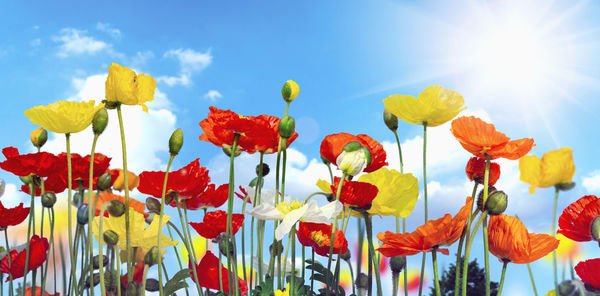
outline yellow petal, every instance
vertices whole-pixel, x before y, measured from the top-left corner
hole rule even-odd
[[[324,180],[320,179],[319,179],[316,184],[316,186],[324,192],[329,194],[333,193],[332,192],[330,185],[331,187],[331,184]]]
[[[520,180],[527,183],[531,185],[529,191],[531,195],[535,191],[535,187],[539,187],[541,178],[541,170],[540,172],[541,164],[541,160],[537,156],[533,155],[526,155],[519,160]]]
[[[379,215],[386,216],[390,215],[405,218],[411,214],[417,201],[419,192],[418,179],[411,174],[402,174],[395,170],[390,170],[384,167],[376,171],[360,176],[358,181],[362,182],[366,182],[376,186],[380,190],[373,201],[371,209],[368,212],[372,215]]]
[[[548,186],[553,186],[560,183],[570,183],[575,172],[575,168],[572,156],[572,150],[567,147],[547,152],[542,158],[542,166],[541,168],[543,176],[543,184]]]
[[[422,124],[425,116],[424,115],[425,110],[422,109],[416,98],[412,96],[397,95],[393,95],[383,100],[384,105],[386,110],[408,123],[418,124]]]
[[[96,106],[94,100],[86,102],[60,101],[44,106],[38,106],[28,109],[24,113],[30,120],[33,124],[37,124],[50,131],[57,133],[76,133],[82,131],[90,125],[96,112],[100,109],[104,107],[104,103]]]
[[[137,75],[134,71],[126,67],[121,66],[118,64],[114,63],[109,66],[109,73],[105,85],[105,95],[107,100],[110,101],[119,102],[126,105],[142,105],[143,110],[147,112],[147,107],[144,103],[153,100],[156,86],[156,82],[152,76],[144,74]]]

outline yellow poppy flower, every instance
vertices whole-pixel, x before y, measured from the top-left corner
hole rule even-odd
[[[156,246],[157,240],[157,235],[159,219],[153,219],[152,223],[146,228],[146,223],[143,215],[130,208],[129,211],[131,235],[131,247],[140,247],[145,252]],[[126,232],[125,215],[118,217],[111,216],[108,218],[103,217],[103,232],[110,230],[114,231],[119,236],[118,245],[121,250],[126,250]],[[161,233],[161,238],[160,249],[170,246],[176,246],[178,242]],[[94,219],[92,230],[97,241],[102,238],[99,233],[99,219]],[[169,221],[170,217],[165,215],[163,217],[161,228]]]
[[[288,282],[284,291],[280,290],[278,290],[274,291],[274,296],[289,296],[290,294],[290,285]]]
[[[536,187],[540,187],[544,188],[554,186],[558,184],[565,184],[571,182],[575,172],[575,168],[572,156],[572,150],[568,147],[550,151],[544,154],[541,159],[534,155],[526,155],[519,160],[520,180],[531,185],[529,191],[532,195],[535,191]]]
[[[87,102],[61,101],[50,104],[46,106],[37,106],[29,109],[24,112],[25,116],[27,116],[33,124],[39,125],[48,130],[57,133],[76,133],[82,131],[90,125],[96,112],[105,106],[102,104],[95,106],[95,101],[92,100]]]
[[[143,111],[147,112],[148,108],[144,103],[153,100],[156,86],[156,82],[152,76],[143,74],[136,75],[134,71],[129,68],[121,66],[115,63],[109,66],[109,73],[105,85],[105,95],[108,102],[119,102],[126,105],[142,105]]]
[[[464,102],[462,95],[454,91],[438,86],[430,86],[418,95],[418,99],[412,96],[398,95],[393,95],[383,100],[386,110],[401,119],[409,123],[421,125],[425,124],[431,127],[440,125],[452,119],[466,107],[463,108]]]

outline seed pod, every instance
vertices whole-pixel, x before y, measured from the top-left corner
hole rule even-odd
[[[41,198],[42,202],[42,205],[47,208],[52,208],[56,202],[56,197],[55,193],[50,191],[47,191],[43,193]]]
[[[388,128],[392,131],[396,131],[398,127],[398,119],[395,115],[391,113],[386,110],[384,110],[383,114],[383,118],[384,122]]]
[[[92,129],[95,135],[101,135],[107,126],[108,122],[108,113],[105,107],[96,112],[92,121]]]
[[[295,130],[295,120],[292,116],[286,115],[280,121],[278,126],[279,134],[282,138],[288,139],[289,138],[294,134]]]

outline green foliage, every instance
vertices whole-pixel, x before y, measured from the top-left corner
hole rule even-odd
[[[187,285],[186,280],[190,276],[190,272],[192,272],[192,270],[188,269],[183,269],[173,275],[173,277],[167,282],[165,284],[163,291],[165,295],[171,295],[175,294],[175,292],[181,289],[184,289],[188,287],[188,283]]]
[[[270,296],[274,294],[273,280],[270,275],[265,275],[265,280],[258,285],[253,291],[253,292],[252,296]]]
[[[310,270],[314,270],[314,275],[309,279],[322,283],[326,287],[334,287],[336,279],[332,272],[318,262],[310,260],[306,260],[307,265],[306,269]],[[345,296],[345,291],[342,286],[336,285],[333,291],[327,291],[327,288],[323,288],[319,289],[319,295],[341,296]]]
[[[467,288],[467,296],[474,296],[485,295],[485,270],[479,266],[476,260],[474,260],[469,263],[468,269]],[[455,264],[451,263],[449,267],[445,270],[444,270],[440,279],[440,285],[441,295],[448,296],[454,295],[456,268]],[[490,284],[490,288],[491,296],[497,295],[498,283],[491,281]],[[462,286],[462,268],[459,268],[461,276],[459,278],[459,290]],[[430,290],[430,296],[436,296],[435,289],[433,286]],[[464,256],[460,261],[463,262]]]
[[[310,296],[314,294],[310,291],[310,286],[304,285],[304,279],[300,277],[295,277],[294,281],[294,285],[292,288],[291,283],[291,279],[292,275],[286,277],[286,281],[290,284],[290,290],[291,290],[295,291],[293,295],[302,296]]]

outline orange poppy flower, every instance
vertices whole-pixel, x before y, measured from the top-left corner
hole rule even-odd
[[[456,138],[463,147],[465,149],[477,157],[485,158],[489,155],[491,159],[504,158],[514,160],[521,158],[529,152],[534,145],[534,140],[530,138],[525,138],[511,141],[506,135],[496,130],[493,124],[487,123],[476,117],[470,116],[468,117],[461,117],[452,121],[451,131]]]
[[[597,289],[600,289],[600,277],[598,277],[598,270],[600,270],[600,258],[595,258],[597,259],[592,259],[584,261],[579,262],[574,268],[577,274],[583,282],[588,284],[592,286]]]
[[[464,229],[473,200],[471,197],[467,197],[466,203],[454,218],[449,214],[444,215],[444,217],[434,220],[427,221],[424,225],[420,226],[412,233],[393,233],[389,231],[382,233],[378,233],[377,238],[385,243],[377,249],[381,254],[387,257],[415,255],[421,252],[427,252],[442,246],[449,246],[459,239]],[[448,256],[449,251],[444,248],[436,250]]]
[[[581,242],[595,240],[592,236],[591,228],[593,222],[596,217],[600,216],[600,199],[593,195],[587,195],[569,205],[563,212],[559,218],[559,229],[557,232],[575,241]]]
[[[336,165],[338,156],[341,154],[345,145],[351,142],[356,141],[368,148],[371,154],[371,161],[363,171],[366,172],[372,172],[386,165],[387,165],[386,158],[386,153],[382,145],[368,135],[360,134],[356,136],[346,133],[340,133],[336,134],[332,134],[325,137],[322,141],[320,148],[320,154],[330,162]]]
[[[100,216],[102,207],[105,203],[115,200],[119,200],[125,204],[125,198],[122,196],[113,194],[105,191],[100,193],[96,202],[95,216]],[[145,203],[139,201],[132,198],[130,198],[130,202],[129,206],[137,212],[142,214],[147,218],[148,214],[144,212],[145,208]],[[85,198],[83,202],[84,204],[88,204],[88,194],[85,194]],[[104,216],[109,217],[108,212],[105,212]],[[96,198],[94,193],[92,199]]]
[[[466,168],[466,174],[470,181],[474,181],[479,184],[484,184],[484,176],[485,172],[486,160],[482,158],[476,157],[472,157],[468,162]],[[491,162],[490,164],[488,185],[492,186],[496,183],[500,176],[500,168],[499,164]]]
[[[110,170],[110,174],[113,175],[117,175],[113,182],[113,188],[120,191],[124,190],[125,186],[124,181],[124,171],[121,169],[112,169],[114,170]],[[130,191],[134,189],[138,186],[139,186],[139,177],[134,173],[130,171],[128,171],[128,188]]]
[[[559,244],[558,240],[550,235],[544,234],[529,233],[524,225],[517,217],[502,215],[491,216],[488,227],[489,251],[501,260],[508,260],[511,262],[521,264],[533,262],[545,256],[557,248]]]

